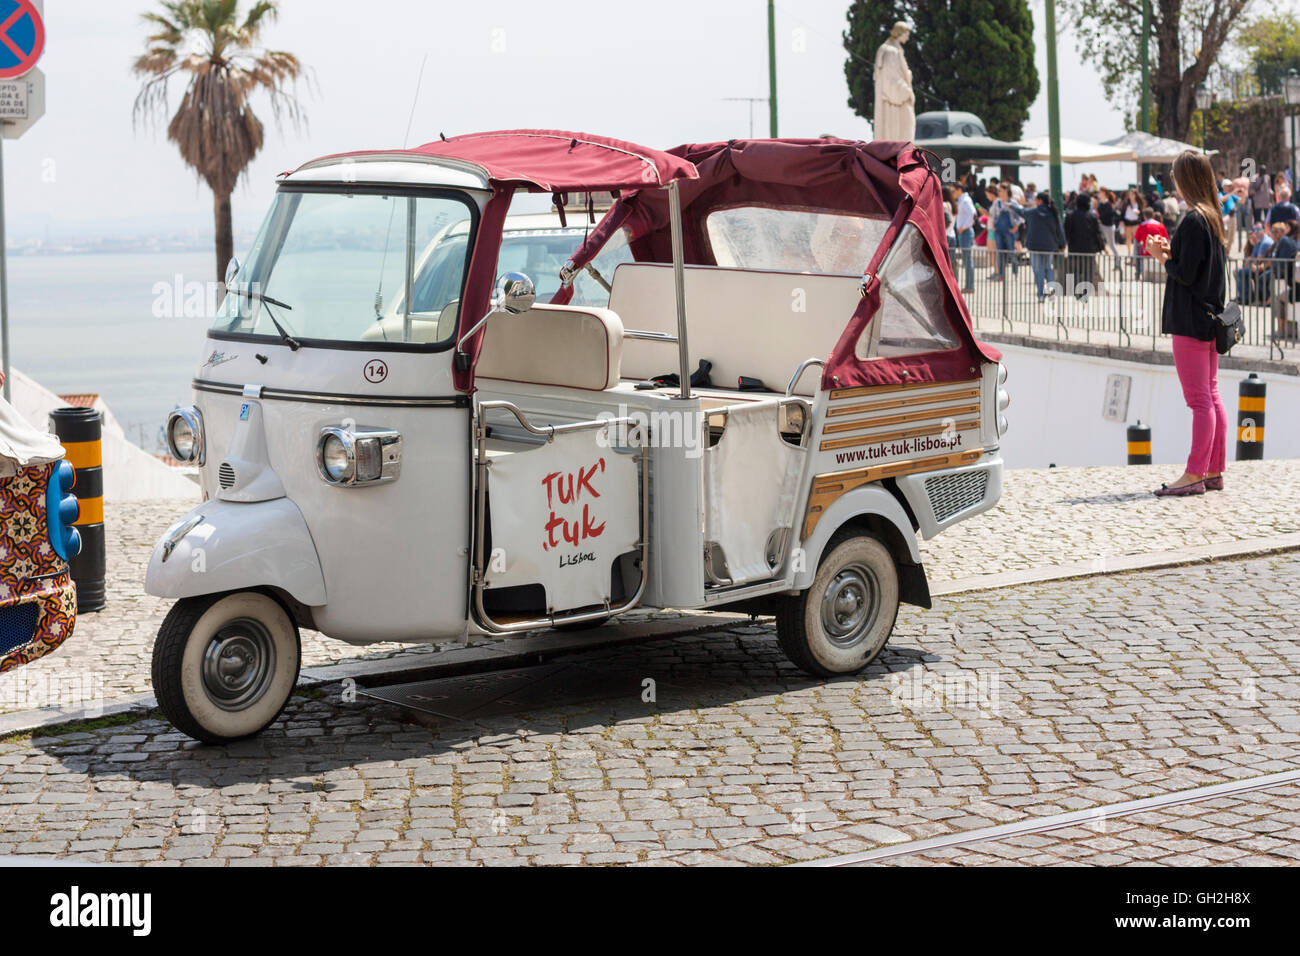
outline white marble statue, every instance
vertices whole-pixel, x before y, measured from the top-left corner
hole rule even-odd
[[[915,98],[912,87],[912,74],[904,56],[903,46],[910,37],[910,29],[906,23],[899,21],[893,27],[888,40],[879,47],[875,58],[873,75],[874,95],[874,112],[873,127],[875,140],[911,141],[915,134]]]

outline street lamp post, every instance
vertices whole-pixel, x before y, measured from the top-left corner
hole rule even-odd
[[[1045,36],[1046,42],[1049,145],[1049,171],[1050,193],[1058,210],[1063,209],[1063,190],[1060,143],[1060,123],[1056,50],[1055,0],[1045,0]]]
[[[1300,103],[1300,75],[1293,67],[1284,80],[1283,88],[1285,104],[1289,107],[1291,126],[1291,168],[1293,185],[1295,185],[1297,177],[1296,162],[1296,116],[1295,109]]]
[[[1195,91],[1195,105],[1200,114],[1201,124],[1200,143],[1202,151],[1205,151],[1206,139],[1206,115],[1213,103],[1213,94],[1203,82]]]

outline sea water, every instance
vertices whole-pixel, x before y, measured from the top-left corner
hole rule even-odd
[[[9,294],[10,364],[55,393],[100,393],[131,439],[150,451],[160,450],[161,428],[170,409],[192,401],[191,381],[199,364],[211,313],[195,294],[215,281],[215,256],[210,252],[10,255],[8,259]]]

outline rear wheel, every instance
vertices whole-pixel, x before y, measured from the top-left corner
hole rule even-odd
[[[259,592],[245,591],[226,595],[183,599],[174,605],[160,628],[153,652],[152,679],[160,708],[177,729],[205,743],[223,743],[258,734],[280,715],[297,681],[301,647],[296,626],[282,606],[272,598]]]
[[[777,630],[781,647],[792,662],[812,676],[825,677],[855,673],[871,662],[885,646],[894,625],[899,605],[899,584],[896,566],[887,547],[874,536],[847,531],[832,537],[810,588],[797,597],[784,598],[777,612]]]

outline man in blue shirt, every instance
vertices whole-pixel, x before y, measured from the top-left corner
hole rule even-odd
[[[1300,210],[1291,201],[1291,190],[1285,186],[1278,189],[1277,200],[1269,212],[1268,221],[1269,226],[1279,222],[1300,221]]]
[[[976,214],[975,205],[960,182],[953,187],[956,194],[957,210],[954,226],[958,247],[962,252],[965,279],[962,290],[963,294],[974,294],[974,277],[973,250],[975,242],[975,233],[974,229]]]

